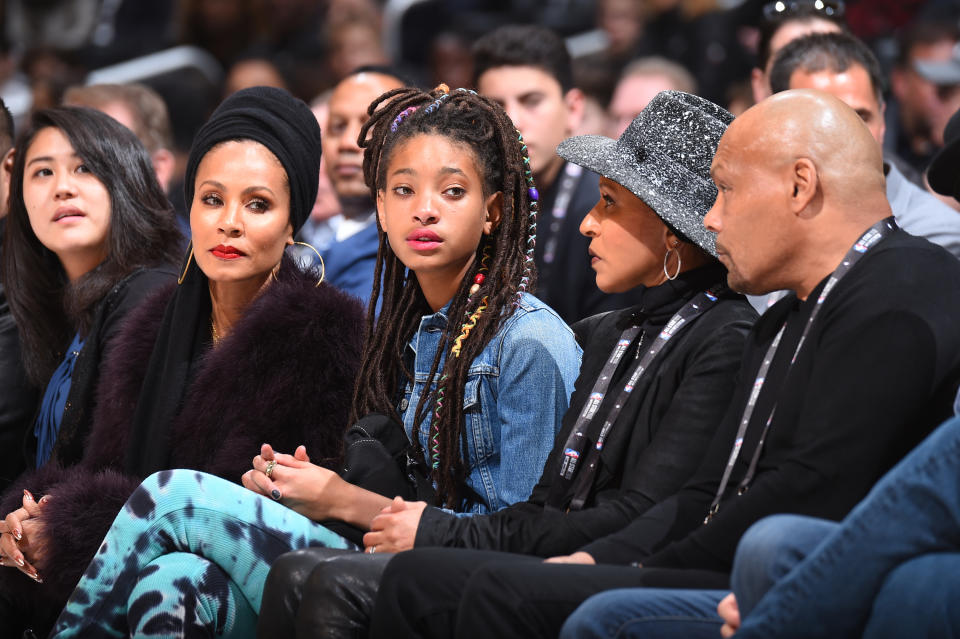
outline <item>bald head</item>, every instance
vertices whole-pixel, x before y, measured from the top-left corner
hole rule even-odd
[[[748,158],[764,158],[762,162],[768,166],[787,166],[802,158],[808,158],[815,167],[821,188],[830,205],[855,204],[870,196],[883,195],[885,190],[882,153],[871,133],[857,113],[843,102],[829,94],[814,90],[793,90],[779,93],[751,108],[735,121],[728,131],[729,142],[742,148]]]
[[[730,284],[742,291],[759,294],[788,287],[802,296],[832,270],[860,234],[875,221],[891,215],[886,197],[881,149],[856,112],[835,97],[817,90],[796,90],[779,93],[749,109],[732,123],[722,138],[711,171],[721,194],[704,223],[717,234],[718,252],[730,272]]]

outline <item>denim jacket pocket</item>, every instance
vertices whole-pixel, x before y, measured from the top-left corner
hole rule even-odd
[[[469,375],[464,388],[463,408],[465,423],[467,429],[470,449],[471,469],[482,464],[494,453],[495,443],[490,424],[490,416],[484,410],[482,374]],[[492,410],[492,406],[487,408]]]

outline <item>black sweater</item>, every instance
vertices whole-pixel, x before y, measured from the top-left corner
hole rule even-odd
[[[724,288],[720,301],[665,346],[627,401],[604,448],[594,487],[583,510],[569,513],[544,506],[560,480],[558,468],[565,441],[612,350],[626,326],[637,322],[647,334],[654,337],[675,312],[698,292],[723,280],[725,270],[714,267],[688,272],[675,281],[641,292],[641,303],[635,307],[591,317],[573,326],[584,349],[582,365],[564,422],[540,480],[527,501],[487,515],[460,518],[435,508],[425,509],[417,532],[416,547],[433,545],[499,550],[547,556],[571,552],[586,542],[621,528],[649,507],[678,490],[697,468],[729,400],[746,335],[756,316],[744,299]],[[626,380],[637,348],[636,339],[615,373],[606,399],[593,421],[601,423]]]
[[[899,230],[874,247],[848,272],[825,302],[791,371],[784,377],[787,365],[825,280],[802,304],[792,294],[770,309],[756,324],[748,339],[741,376],[727,414],[699,470],[681,491],[648,511],[624,529],[581,548],[601,563],[642,563],[646,566],[730,571],[737,542],[749,526],[762,517],[777,513],[800,513],[839,521],[869,490],[879,477],[949,415],[960,376],[960,263],[945,250]],[[788,326],[761,393],[719,512],[709,524],[702,523],[720,482],[750,390],[766,350],[785,320]],[[774,401],[777,407],[754,480],[745,495],[736,495]]]

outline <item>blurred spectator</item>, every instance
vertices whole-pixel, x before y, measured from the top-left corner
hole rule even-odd
[[[23,440],[29,429],[31,419],[38,400],[38,391],[29,384],[22,364],[20,346],[17,328],[11,315],[3,289],[0,283],[0,390],[0,475],[0,490],[5,490],[11,480],[24,470]],[[13,157],[12,149],[14,132],[12,115],[0,99],[0,191],[0,247],[2,243]]]
[[[375,203],[363,177],[363,152],[357,143],[361,127],[368,118],[367,109],[371,102],[387,91],[404,86],[406,83],[386,67],[363,67],[354,71],[335,86],[329,100],[329,114],[322,138],[323,158],[343,216],[336,228],[334,241],[324,254],[326,281],[365,301],[369,299],[372,289],[378,243]]]
[[[608,41],[607,53],[612,59],[624,61],[630,59],[644,32],[645,13],[643,1],[631,0],[597,0],[597,26],[606,34]]]
[[[27,51],[23,58],[23,68],[29,79],[31,94],[31,109],[36,110],[54,107],[61,103],[64,92],[67,88],[81,83],[87,71],[80,62],[76,54],[50,49]]]
[[[613,125],[608,109],[618,77],[607,69],[594,67],[589,60],[581,59],[572,60],[573,78],[573,85],[580,89],[584,96],[584,103],[583,116],[580,123],[574,129],[573,135],[609,135]]]
[[[845,31],[842,19],[846,8],[842,0],[792,0],[788,2],[771,2],[763,6],[763,20],[761,24],[756,66],[751,73],[751,79],[754,102],[759,102],[771,95],[769,72],[778,51],[788,43],[799,37],[813,33]]]
[[[166,106],[162,98],[147,86],[139,84],[102,84],[104,85],[75,86],[68,89],[63,96],[63,104],[67,106],[85,106],[104,112],[134,132],[149,154],[160,186],[168,195],[175,162],[172,150],[172,138],[171,125]]]
[[[349,74],[354,69],[364,66],[388,64],[388,59],[382,47],[379,22],[363,15],[349,15],[342,19],[328,21],[325,32],[327,45],[327,65],[330,76],[334,82],[338,82]]]
[[[960,106],[960,77],[950,71],[954,47],[960,39],[960,31],[955,22],[919,20],[905,30],[899,39],[899,55],[891,74],[891,91],[896,100],[895,108],[886,121],[892,133],[887,145],[899,158],[917,172],[922,174],[930,160],[943,143],[943,130],[949,118]],[[933,81],[920,73],[921,68],[925,71]]]
[[[694,78],[683,66],[660,57],[649,57],[636,60],[625,68],[615,89],[609,107],[609,111],[615,127],[608,135],[612,137],[619,137],[627,127],[657,93],[664,90],[677,90],[696,94],[696,84]]]
[[[754,104],[752,86],[749,78],[744,78],[743,80],[732,83],[728,86],[725,95],[725,102],[727,110],[731,112],[735,117],[740,115]]]
[[[10,41],[17,49],[24,50],[39,48],[55,48],[63,50],[78,50],[89,42],[97,23],[101,0],[70,0],[55,2],[39,2],[35,0],[6,0],[4,4],[5,30]]]
[[[229,67],[239,54],[264,40],[266,36],[266,27],[270,22],[262,0],[180,0],[179,9],[179,33],[181,42],[202,47],[216,57],[225,67]]]
[[[153,0],[146,2],[135,0],[62,0],[58,1],[6,0],[4,23],[7,35],[15,48],[20,51],[42,48],[78,53],[88,68],[97,68],[164,48],[171,43],[171,26],[175,9],[175,0]]]
[[[268,54],[257,54],[243,55],[228,69],[224,85],[223,95],[226,97],[241,89],[257,86],[267,86],[280,88],[288,90],[289,88],[281,70]]]
[[[327,171],[326,158],[321,156],[319,179],[319,186],[316,199],[308,219],[300,231],[296,239],[309,244],[322,253],[333,243],[336,231],[343,217],[340,213],[340,205]],[[332,91],[323,94],[313,101],[311,107],[324,135],[328,134],[329,102]],[[312,251],[305,247],[296,246],[297,252],[302,262],[309,264],[317,261]]]
[[[462,87],[467,88],[472,86],[474,69],[471,44],[464,35],[451,30],[438,33],[432,40],[429,58],[430,88],[443,82],[452,88]]]

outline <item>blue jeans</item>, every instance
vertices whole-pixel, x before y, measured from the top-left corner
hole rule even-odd
[[[134,492],[118,515],[56,623],[51,637],[135,637],[254,636],[264,583],[271,563],[282,553],[309,546],[354,548],[348,541],[294,511],[224,479],[190,470],[173,470],[152,474]]]
[[[815,521],[779,517],[765,525],[772,541],[778,530],[783,539],[796,535],[802,526],[826,535],[795,568],[778,581],[753,607],[757,592],[744,592],[747,609],[741,608],[743,622],[737,639],[767,638],[880,636],[943,637],[960,632],[960,611],[948,602],[960,589],[960,417],[944,423],[882,478],[841,524],[826,527]],[[737,561],[752,552],[746,535],[738,550]]]
[[[717,639],[722,621],[716,611],[718,602],[728,593],[723,590],[699,590],[644,588],[629,588],[612,590],[590,597],[568,617],[560,632],[560,639],[624,639],[633,637],[640,638],[673,639]]]
[[[615,590],[592,596],[569,617],[563,628],[561,638],[570,639],[580,637],[607,638],[646,637],[664,639],[689,637],[693,639],[717,639],[722,620],[717,613],[717,605],[728,592],[723,590],[705,590],[633,588]],[[834,522],[794,516],[778,516],[764,519],[750,528],[740,542],[731,581],[737,595],[741,613],[750,608],[784,575],[788,572],[825,538],[829,530],[838,525]]]

